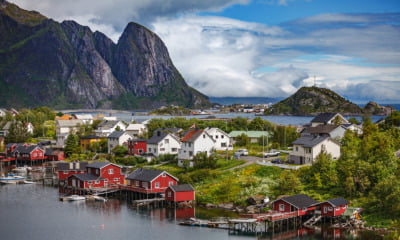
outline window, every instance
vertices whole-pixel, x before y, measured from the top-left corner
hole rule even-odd
[[[139,154],[143,153],[143,149],[140,149],[138,150]]]
[[[114,178],[114,182],[119,182],[119,178]]]
[[[139,181],[137,180],[134,181],[135,185],[135,186],[139,186]]]
[[[108,179],[104,179],[104,182],[108,182]]]
[[[216,135],[215,138],[218,139],[218,135]]]
[[[298,146],[296,146],[295,150],[298,151]]]
[[[37,153],[34,153],[33,156],[36,157],[37,157]]]
[[[166,139],[164,140],[165,144],[169,144],[169,139]]]
[[[332,207],[328,207],[328,211],[332,211],[334,209]]]
[[[206,135],[204,133],[203,136],[204,140],[206,137]]]
[[[164,172],[162,175],[162,177],[166,177],[166,173]]]
[[[99,169],[96,169],[96,173],[98,176],[99,172]]]
[[[155,183],[155,188],[160,188],[160,183],[158,182]]]
[[[64,174],[68,174],[68,171],[63,171]]]
[[[224,141],[222,144],[221,142],[221,147],[226,147],[226,143]]]
[[[279,211],[285,211],[285,207],[284,204],[279,204]]]
[[[172,197],[172,192],[170,191],[168,191],[168,197]]]
[[[177,148],[172,148],[171,151],[173,152],[177,152]]]
[[[191,143],[189,141],[188,146],[191,147]]]
[[[143,188],[147,189],[148,187],[148,183],[147,182],[143,182],[142,185]]]
[[[339,211],[340,209],[340,207],[336,207],[336,211]]]
[[[306,212],[307,210],[307,208],[303,208],[302,211]]]
[[[190,157],[193,156],[193,152],[191,151],[189,151],[189,155]]]
[[[100,181],[98,180],[95,181],[96,184],[100,184]]]
[[[174,184],[173,180],[172,182],[171,180],[168,185],[171,186]]]
[[[113,174],[114,173],[113,169],[108,169],[108,174]]]
[[[224,139],[224,135],[221,135],[221,138]]]
[[[165,150],[165,148],[160,148],[160,152],[166,151]]]
[[[88,184],[92,184],[92,181],[88,181]]]
[[[151,150],[153,149],[149,148],[149,152],[153,151]]]

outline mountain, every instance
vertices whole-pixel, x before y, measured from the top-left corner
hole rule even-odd
[[[44,16],[37,12],[24,10],[13,4],[0,0],[0,104],[4,107],[34,107],[44,105],[55,108],[103,108],[126,109],[149,109],[171,104],[187,107],[210,107],[208,97],[188,86],[179,72],[172,63],[166,46],[158,36],[141,25],[134,23],[129,23],[116,44],[101,32],[93,32],[87,27],[72,21],[57,22]]]
[[[363,110],[357,105],[345,99],[336,93],[330,90],[325,88],[311,87],[301,87],[296,93],[289,97],[273,105],[266,114],[279,115],[315,115],[322,112],[337,112],[346,115],[362,114]]]

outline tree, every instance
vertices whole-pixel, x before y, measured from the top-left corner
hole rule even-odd
[[[8,134],[7,135],[5,138],[5,142],[8,143],[22,143],[27,142],[30,137],[30,136],[24,123],[19,121],[15,121],[11,123]]]
[[[115,147],[112,151],[116,157],[123,157],[127,155],[128,151],[128,150],[126,146],[119,145]]]
[[[249,138],[246,134],[242,133],[241,135],[237,136],[235,140],[236,140],[236,145],[239,146],[245,146],[249,144],[250,143],[250,139]]]
[[[210,169],[216,168],[216,160],[214,155],[207,156],[207,153],[205,152],[201,152],[199,153],[198,153],[193,157],[194,167],[197,169],[209,168]]]
[[[75,153],[76,154],[80,153],[79,138],[78,136],[74,134],[69,134],[67,138],[66,143],[64,150],[66,156],[70,156]]]
[[[286,170],[282,171],[276,185],[273,189],[274,189],[275,195],[284,195],[282,194],[289,195],[293,195],[299,193],[302,188],[301,182],[300,181],[295,171],[289,170]]]

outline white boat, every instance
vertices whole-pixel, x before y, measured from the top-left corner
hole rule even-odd
[[[64,200],[73,201],[85,200],[86,198],[82,196],[76,195],[72,195],[64,198],[66,199]]]
[[[32,169],[31,167],[25,166],[23,167],[17,167],[12,170],[13,172],[20,173],[26,173]]]
[[[23,182],[24,179],[26,179],[26,177],[14,175],[15,176],[0,177],[0,183],[9,184],[13,184],[21,182]]]
[[[25,184],[34,184],[36,182],[30,181],[25,180],[24,183]]]
[[[105,202],[108,200],[105,198],[100,196],[94,195],[93,197],[95,201],[100,201]]]

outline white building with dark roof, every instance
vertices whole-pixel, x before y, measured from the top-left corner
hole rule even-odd
[[[123,131],[114,131],[107,137],[108,143],[108,153],[111,153],[113,149],[117,146],[126,145],[127,147],[127,143],[129,139],[132,139],[132,136],[129,134]]]
[[[214,149],[217,150],[222,151],[229,150],[233,150],[232,140],[228,134],[222,130],[218,128],[207,128],[203,130],[208,133],[214,140]]]
[[[293,150],[290,154],[288,160],[290,163],[297,164],[310,164],[315,161],[316,157],[323,151],[331,155],[333,159],[338,159],[341,153],[340,150],[340,143],[339,143],[328,136],[303,136],[293,141]]]
[[[343,117],[340,113],[334,113],[324,112],[326,113],[321,113],[311,120],[311,126],[314,127],[320,125],[334,124],[335,122],[339,123],[341,123],[337,125],[346,124],[348,124],[349,123],[347,119]]]
[[[107,137],[113,132],[118,130],[119,131],[124,131],[126,130],[126,126],[122,121],[114,120],[104,120],[98,125],[96,130],[94,131],[96,136],[103,137]]]
[[[178,166],[183,167],[184,160],[190,160],[189,167],[195,166],[192,160],[195,155],[202,152],[207,154],[209,157],[214,150],[215,141],[208,133],[203,130],[195,129],[189,129],[184,135],[181,139],[182,145],[181,143],[181,148],[178,155]]]
[[[147,141],[147,153],[156,156],[156,157],[163,154],[178,154],[178,151],[181,147],[181,143],[178,137],[171,133],[160,131],[155,131],[153,136],[149,139]]]

